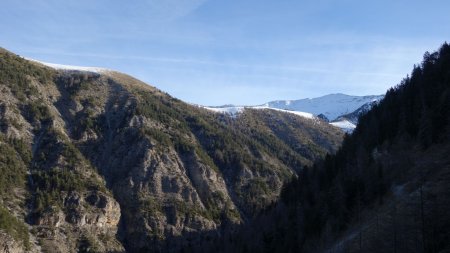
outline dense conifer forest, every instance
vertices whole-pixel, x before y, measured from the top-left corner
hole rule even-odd
[[[346,136],[342,146],[336,154],[331,155],[300,172],[298,177],[284,188],[280,201],[261,213],[257,219],[241,229],[239,236],[230,237],[227,243],[234,246],[223,246],[229,251],[252,252],[447,252],[450,248],[450,150],[450,47],[446,42],[436,53],[425,53],[422,64],[414,67],[411,75],[406,77],[401,83],[387,92],[385,98],[369,112],[360,118],[359,123],[353,134]]]

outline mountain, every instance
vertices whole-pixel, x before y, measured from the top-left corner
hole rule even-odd
[[[265,104],[266,107],[294,111],[299,111],[311,113],[315,115],[322,115],[322,118],[330,121],[334,121],[340,116],[351,113],[366,105],[382,99],[383,95],[358,96],[354,96],[339,93],[335,94],[331,94],[316,98],[309,98],[297,100],[281,100],[269,102]]]
[[[354,111],[350,113],[341,115],[332,122],[338,122],[344,120],[346,120],[356,125],[357,125],[358,121],[361,116],[365,114],[372,109],[375,105],[379,103],[380,100],[374,100],[372,101],[367,103],[363,105]]]
[[[370,111],[372,107],[379,103],[381,101],[382,97],[380,98],[366,103],[354,111],[350,113],[341,115],[331,122],[330,123],[330,124],[340,128],[344,131],[348,133],[351,133],[356,127],[358,123],[360,117],[361,117],[369,111]]]
[[[0,48],[0,245],[5,251],[16,252],[166,252],[212,251],[216,244],[240,225],[246,223],[272,203],[277,201],[283,186],[316,160],[336,151],[343,138],[342,132],[321,121],[275,110],[259,109],[247,109],[238,117],[232,117],[187,104],[130,76],[106,69],[53,65],[30,61]]]
[[[383,99],[384,95],[357,96],[353,96],[337,93],[339,94],[331,94],[316,98],[309,98],[297,100],[281,100],[269,102],[265,104],[256,106],[240,106],[228,105],[212,107],[203,107],[216,112],[226,113],[232,115],[236,115],[247,108],[258,109],[270,109],[292,113],[308,118],[317,117],[328,122],[332,125],[340,128],[347,132],[353,131],[357,124],[359,117],[370,109],[374,105]]]
[[[402,80],[400,84],[387,92],[383,100],[376,104],[366,113],[360,117],[358,125],[351,135],[346,136],[339,150],[300,172],[298,178],[286,185],[282,192],[280,201],[271,205],[250,223],[242,226],[231,242],[221,245],[225,252],[396,252],[450,252],[450,246],[450,136],[450,47],[446,42],[436,53],[425,53],[422,63],[414,68],[411,75]]]

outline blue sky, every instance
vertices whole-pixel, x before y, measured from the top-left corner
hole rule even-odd
[[[26,57],[48,62],[72,65],[105,67],[128,73],[169,93],[188,102],[207,105],[236,104],[259,104],[276,99],[295,99],[318,96],[338,92],[357,95],[382,94],[390,87],[396,85],[422,58],[424,52],[436,50],[444,41],[449,41],[450,29],[450,2],[445,0],[414,1],[390,0],[369,1],[361,0],[317,0],[313,1],[269,0],[132,0],[128,1],[110,0],[2,0],[0,4],[0,46]]]

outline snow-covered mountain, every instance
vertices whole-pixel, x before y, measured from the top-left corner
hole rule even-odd
[[[336,94],[331,94],[316,98],[309,98],[297,100],[282,100],[269,102],[265,104],[267,107],[295,111],[309,112],[315,115],[321,115],[323,119],[327,119],[329,121],[334,121],[340,116],[351,113],[358,109],[364,105],[372,103],[372,102],[381,100],[385,96],[381,95],[359,96],[354,96],[338,93]]]
[[[374,101],[366,103],[354,111],[350,113],[342,115],[341,115],[336,119],[333,121],[339,121],[346,120],[356,125],[358,122],[359,117],[367,112],[376,104],[381,100],[374,100]]]
[[[216,112],[226,113],[235,116],[246,108],[259,109],[271,109],[296,114],[303,117],[312,118],[319,118],[329,122],[333,125],[342,129],[347,132],[351,132],[356,126],[359,116],[368,111],[372,106],[380,101],[385,96],[381,95],[353,96],[339,93],[337,94],[331,94],[316,98],[310,98],[295,100],[281,100],[269,102],[262,105],[254,106],[237,106],[229,105],[213,107],[203,107]]]

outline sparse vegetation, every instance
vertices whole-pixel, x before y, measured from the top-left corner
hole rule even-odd
[[[80,240],[78,244],[78,252],[81,253],[97,253],[102,252],[98,243],[92,236],[87,235],[83,235]]]
[[[0,207],[0,230],[2,230],[13,237],[16,241],[21,242],[25,248],[26,249],[28,250],[30,246],[28,229],[27,228],[23,222],[19,220],[11,214],[8,210],[1,206]]]
[[[29,102],[24,106],[23,113],[27,119],[31,122],[44,121],[48,121],[51,119],[51,115],[48,108],[42,100],[38,100],[36,101],[31,101]]]
[[[12,92],[20,101],[24,101],[28,98],[32,96],[36,96],[38,94],[38,90],[33,86],[31,84],[31,77],[43,84],[49,83],[52,79],[52,71],[36,66],[28,61],[20,57],[13,55],[3,49],[0,49],[0,84],[5,85],[10,88]]]

